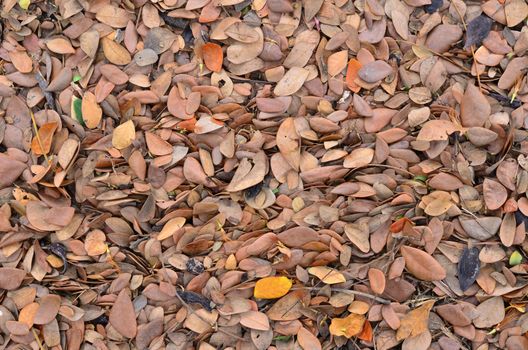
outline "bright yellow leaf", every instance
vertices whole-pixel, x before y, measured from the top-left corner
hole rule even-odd
[[[309,273],[317,277],[326,284],[333,284],[342,283],[346,281],[346,279],[343,274],[335,270],[325,266],[317,266],[315,267],[311,267],[307,269]]]
[[[128,121],[120,125],[114,129],[112,139],[112,145],[117,149],[123,149],[129,146],[135,138],[135,127],[132,121],[128,119]]]
[[[28,9],[30,4],[31,4],[31,1],[29,0],[19,0],[19,5],[23,10],[27,10]]]
[[[292,286],[292,282],[289,278],[282,276],[278,277],[267,277],[263,278],[256,282],[254,290],[254,297],[260,299],[273,299],[280,298],[285,295],[286,295]]]
[[[335,336],[344,336],[350,338],[357,335],[361,333],[366,320],[365,316],[352,313],[350,315],[344,318],[336,318],[332,319],[331,324],[329,328],[330,333]]]

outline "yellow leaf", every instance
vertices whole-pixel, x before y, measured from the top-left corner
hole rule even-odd
[[[31,4],[31,1],[29,0],[19,0],[19,5],[23,10],[27,10],[28,9],[30,4]]]
[[[113,132],[112,143],[113,146],[118,149],[123,149],[129,146],[135,138],[135,127],[132,121],[130,120],[115,128]]]
[[[419,58],[426,58],[432,56],[433,54],[430,50],[422,46],[418,45],[414,45],[413,44],[412,49],[415,55]]]
[[[431,309],[435,302],[434,300],[429,300],[423,304],[419,307],[407,313],[401,321],[400,327],[398,329],[396,336],[397,340],[400,341],[407,338],[411,336],[413,337],[419,335],[428,330],[428,324],[429,314]]]
[[[344,318],[336,318],[332,319],[331,324],[329,328],[330,333],[335,336],[344,336],[350,338],[357,335],[361,333],[366,320],[365,316],[352,313],[350,315]]]
[[[267,277],[263,278],[256,282],[254,290],[254,297],[260,299],[273,299],[280,298],[285,295],[286,295],[292,286],[292,282],[289,278],[282,276],[278,277]]]
[[[317,277],[322,280],[325,284],[333,284],[342,283],[346,281],[346,279],[343,274],[335,270],[325,266],[318,266],[314,267],[311,267],[307,269],[309,273]]]

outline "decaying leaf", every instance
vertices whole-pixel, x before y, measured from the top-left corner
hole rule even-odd
[[[475,282],[480,270],[479,249],[475,247],[470,248],[465,248],[462,254],[458,263],[458,278],[461,290],[464,291],[466,290]]]

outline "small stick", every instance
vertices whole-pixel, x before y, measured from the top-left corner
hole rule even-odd
[[[345,289],[341,288],[332,288],[332,291],[341,292],[347,294],[355,295],[371,299],[380,303],[383,304],[387,305],[391,303],[389,300],[366,293],[358,291]],[[301,287],[299,288],[292,288],[292,290],[306,289],[307,290],[320,290],[324,287]]]
[[[44,350],[44,348],[37,334],[35,329],[33,328],[31,329],[35,339],[36,340],[40,350]]]

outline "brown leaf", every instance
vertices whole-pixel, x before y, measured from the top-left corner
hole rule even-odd
[[[128,13],[123,9],[113,5],[107,4],[98,9],[96,13],[96,17],[99,21],[108,25],[114,28],[123,28],[127,26],[129,19]]]
[[[356,168],[365,166],[369,164],[373,160],[374,156],[374,150],[369,148],[357,148],[352,151],[344,160],[343,166],[346,168]]]
[[[515,238],[517,225],[514,213],[510,212],[505,214],[499,232],[499,236],[504,246],[509,247],[513,244]]]
[[[485,178],[483,185],[483,191],[484,199],[487,208],[491,210],[495,210],[499,208],[506,202],[508,194],[506,190],[503,185],[496,181],[488,178]]]
[[[0,267],[0,289],[10,290],[14,290],[18,288],[21,284],[23,280],[26,275],[25,271],[20,269],[7,267]]]
[[[137,331],[137,324],[136,317],[133,304],[128,293],[128,290],[125,288],[120,291],[110,311],[109,317],[109,321],[112,326],[122,335],[128,338],[135,338]]]
[[[255,311],[248,311],[241,314],[240,320],[240,324],[246,327],[253,329],[265,331],[269,330],[270,326],[268,317],[263,313]]]
[[[383,272],[381,270],[373,268],[370,268],[368,272],[368,276],[370,284],[370,288],[372,289],[374,293],[378,294],[382,294],[385,288],[385,276]]]
[[[53,51],[54,53],[63,54],[71,54],[75,53],[75,50],[67,39],[59,37],[54,37],[56,38],[51,39],[46,42],[46,46],[47,46],[49,50]]]
[[[484,95],[480,92],[479,88],[471,84],[470,83],[467,87],[460,106],[461,112],[461,117],[462,125],[466,127],[475,126],[483,126],[485,122],[491,114],[491,109],[490,105]]]
[[[285,118],[281,124],[277,132],[277,145],[282,155],[287,162],[294,170],[298,171],[300,166],[300,138],[295,127],[295,123],[293,118]]]
[[[275,87],[274,92],[275,96],[288,96],[293,94],[301,88],[309,74],[309,71],[303,68],[297,67],[292,67],[280,80]]]
[[[130,63],[132,59],[130,54],[124,47],[112,40],[104,36],[101,41],[104,54],[108,61],[116,65],[126,65]]]
[[[446,276],[446,271],[432,256],[419,249],[407,246],[402,246],[400,250],[405,260],[405,266],[409,272],[419,279],[426,281],[436,281],[444,279]]]
[[[428,331],[428,324],[429,314],[431,309],[435,302],[434,300],[429,300],[424,303],[419,307],[407,313],[401,321],[401,324],[397,332],[396,337],[398,341],[419,335],[423,333]]]
[[[297,339],[302,349],[307,350],[321,350],[322,348],[321,344],[317,337],[305,328],[301,327],[298,332],[297,335]]]

